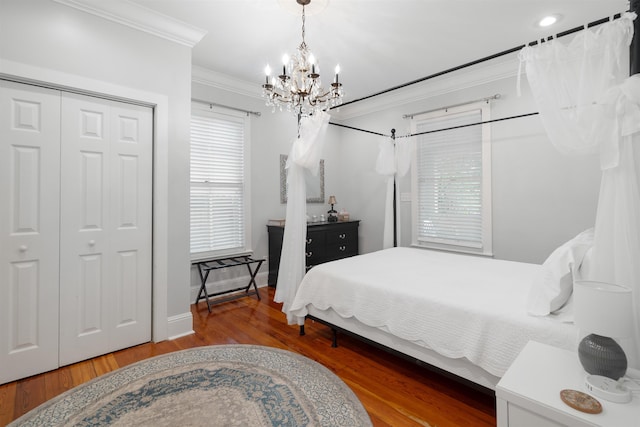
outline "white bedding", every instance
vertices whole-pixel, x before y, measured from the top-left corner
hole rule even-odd
[[[384,331],[450,358],[465,358],[493,375],[501,377],[527,342],[533,340],[568,349],[576,349],[579,334],[573,324],[562,322],[552,316],[536,317],[527,314],[526,305],[527,296],[532,279],[542,266],[538,265],[499,260],[412,248],[392,248],[376,252],[319,265],[310,270],[303,279],[291,308],[293,314],[301,317],[307,314],[309,304],[320,310],[331,309],[344,318],[355,318],[364,324]]]

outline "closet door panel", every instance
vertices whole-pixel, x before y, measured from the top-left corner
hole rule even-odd
[[[58,364],[58,328],[59,222],[60,92],[4,81],[0,81],[0,200],[0,333],[0,384],[56,368]]]
[[[111,293],[115,328],[112,335],[113,345],[119,348],[126,347],[149,341],[151,337],[151,263],[152,169],[152,112],[150,108],[131,105],[114,103],[111,110],[112,140],[110,157],[112,173],[110,177],[111,201],[110,207],[111,229],[110,242],[113,253],[114,275],[111,282],[116,289]]]
[[[64,93],[62,97],[61,202],[60,271],[60,364],[65,365],[109,352],[109,306],[107,302],[109,281],[109,254],[108,218],[109,148],[108,101]]]
[[[152,167],[152,111],[148,108],[81,96],[64,94],[63,99],[63,130],[62,169],[69,172],[63,177],[62,194],[62,206],[75,206],[72,210],[63,210],[61,246],[63,253],[61,263],[61,341],[60,362],[64,365],[126,347],[149,341],[151,337],[151,239]]]

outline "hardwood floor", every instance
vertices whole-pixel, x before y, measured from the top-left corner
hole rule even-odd
[[[209,314],[205,302],[192,307],[195,334],[170,341],[145,344],[112,353],[18,381],[0,386],[0,426],[3,426],[49,399],[95,377],[140,360],[172,351],[206,345],[239,343],[271,346],[296,352],[319,362],[337,374],[357,395],[367,410],[375,426],[457,426],[496,426],[494,397],[350,337],[339,334],[339,348],[331,348],[331,332],[326,326],[313,322],[307,322],[305,336],[299,336],[297,326],[287,325],[279,304],[273,303],[273,288],[260,288],[261,302],[252,296],[214,306]]]

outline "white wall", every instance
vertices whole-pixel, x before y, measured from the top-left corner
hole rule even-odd
[[[555,248],[584,230],[595,225],[595,220],[601,173],[597,156],[574,157],[561,154],[552,145],[545,133],[539,115],[492,124],[493,210],[493,232],[494,252],[496,258],[542,263]],[[522,86],[523,93],[521,98],[517,98],[515,77],[494,83],[495,90],[505,95],[492,106],[492,117],[497,118],[537,111],[524,78]]]
[[[189,280],[189,193],[188,188],[189,166],[189,128],[191,81],[191,48],[123,26],[48,0],[0,0],[0,73],[134,99],[138,99],[157,104],[154,118],[156,129],[154,144],[154,197],[160,195],[154,202],[154,285],[161,281],[163,293],[154,293],[154,340],[190,332],[192,327],[188,286]]]

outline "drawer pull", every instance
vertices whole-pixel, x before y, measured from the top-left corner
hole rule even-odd
[[[313,253],[311,250],[310,252],[306,252],[306,257],[309,258],[313,255]]]
[[[341,239],[345,239],[346,237],[346,233],[342,233],[341,235],[340,233],[338,237]]]
[[[339,250],[344,252],[346,250],[346,246],[341,246],[340,245]]]
[[[306,238],[306,244],[311,244],[313,240],[312,238],[308,238],[307,240]]]

